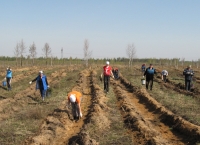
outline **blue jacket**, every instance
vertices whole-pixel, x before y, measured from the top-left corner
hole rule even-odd
[[[12,78],[12,71],[11,70],[7,70],[6,78],[7,77],[8,78]]]
[[[47,79],[45,75],[42,76],[42,79],[39,75],[33,80],[32,81],[32,82],[36,81],[36,89],[48,90],[47,89],[48,84]],[[40,80],[42,80],[42,84],[39,83]]]
[[[183,72],[183,75],[185,75],[185,80],[190,81],[191,81],[194,74],[193,70],[189,69],[185,69]]]
[[[144,77],[145,75],[147,80],[153,79],[154,75],[155,73],[156,75],[156,71],[153,67],[151,70],[149,66],[144,73]]]
[[[146,67],[147,66],[143,65],[141,67],[142,72],[145,72]]]

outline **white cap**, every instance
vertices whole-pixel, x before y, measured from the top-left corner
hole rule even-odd
[[[39,74],[43,74],[43,73],[42,69],[40,72],[39,70]]]
[[[74,103],[76,100],[76,99],[75,95],[71,94],[70,97],[70,102]]]
[[[109,61],[106,61],[106,64],[109,65]]]

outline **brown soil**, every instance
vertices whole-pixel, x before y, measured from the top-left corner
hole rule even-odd
[[[36,104],[40,102],[41,98],[39,93],[40,92],[35,90],[35,86],[34,84],[24,90],[19,92],[14,96],[10,98],[7,98],[0,100],[0,121],[4,120],[16,114],[16,112],[20,111],[23,107],[29,104]],[[49,80],[49,84],[53,85],[50,87],[53,87],[61,77],[65,76],[63,75],[58,75],[65,73],[66,70],[62,69],[60,71],[55,74],[55,73],[56,72],[52,73],[53,77],[49,77],[48,82]],[[58,79],[55,79],[56,78]]]
[[[48,116],[46,120],[43,122],[37,135],[33,136],[26,140],[25,144],[44,144],[46,145],[51,144],[55,144],[57,145],[62,144],[66,144],[68,143],[70,138],[78,133],[83,124],[83,120],[87,114],[87,110],[89,105],[90,105],[90,96],[86,96],[83,91],[83,101],[81,105],[83,110],[83,119],[79,120],[80,121],[74,122],[74,121],[71,114],[71,110],[66,107],[67,101],[67,99],[62,102],[60,107],[54,110],[54,112]],[[77,86],[74,87],[74,90],[80,91],[81,90],[80,86],[85,85],[87,85],[88,80],[89,81],[87,77],[88,73],[84,75],[85,71],[80,74],[80,78],[78,82],[77,80]],[[56,75],[56,73],[51,75]]]
[[[116,82],[115,88],[117,97],[118,97],[121,110],[124,117],[124,121],[127,125],[130,130],[134,133],[136,133],[132,131],[139,131],[135,138],[138,140],[139,137],[141,137],[139,140],[145,144],[146,142],[150,142],[153,144],[194,144],[200,141],[200,127],[189,122],[178,116],[177,116],[168,110],[149,95],[147,91],[143,89],[139,89],[128,82],[125,78],[121,77],[120,81]]]
[[[185,144],[192,145],[200,141],[200,127],[187,121],[168,110],[161,104],[151,97],[146,90],[138,88],[125,79],[121,74],[119,80],[110,80],[117,99],[117,105],[121,113],[122,119],[129,135],[132,136],[132,139],[135,144],[146,144],[181,145]],[[63,145],[67,144],[74,145],[98,145],[102,143],[98,140],[105,131],[109,129],[112,122],[107,118],[108,114],[108,110],[112,110],[106,104],[109,98],[105,96],[104,92],[97,84],[97,73],[90,69],[80,72],[80,78],[76,81],[77,83],[72,90],[76,90],[82,92],[83,98],[81,105],[83,116],[80,120],[74,121],[71,113],[71,109],[66,108],[67,99],[62,102],[59,107],[55,109],[52,113],[48,115],[42,123],[37,133],[25,140],[24,144],[31,145],[29,144],[54,145]],[[39,93],[35,91],[35,85],[31,85],[26,89],[18,93],[13,98],[4,98],[4,96],[0,96],[0,121],[10,118],[22,108],[30,103],[40,103]],[[59,69],[50,74],[49,81],[52,87],[56,86],[61,79],[67,75],[66,69]],[[182,90],[182,84],[177,85],[172,82],[164,83],[161,80],[159,76],[155,80],[163,86],[170,88],[182,93],[190,93]],[[17,75],[16,80],[21,77],[21,75]],[[200,92],[193,92],[193,96]],[[69,68],[68,71],[73,71],[74,69]],[[73,79],[72,77],[67,79]]]

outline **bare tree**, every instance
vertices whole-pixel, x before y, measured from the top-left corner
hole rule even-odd
[[[32,65],[34,65],[34,60],[36,57],[37,52],[36,51],[36,46],[34,42],[32,43],[34,44],[30,45],[29,50],[30,55],[29,55],[32,59]]]
[[[89,43],[87,39],[85,39],[84,44],[84,49],[83,47],[84,53],[84,59],[86,67],[88,67],[88,60],[91,56],[92,55],[92,51],[89,51]]]
[[[23,41],[23,40],[24,39],[22,39],[19,45],[19,49],[20,59],[20,63],[22,67],[23,52],[24,54],[26,49],[24,42]]]
[[[15,48],[14,49],[14,55],[16,58],[16,64],[18,67],[18,58],[20,54],[19,44],[17,43]]]
[[[44,53],[46,60],[46,66],[47,64],[47,60],[51,53],[51,49],[48,43],[45,43],[44,48],[42,50]]]
[[[185,58],[183,58],[181,59],[182,67],[184,66]]]
[[[127,55],[129,59],[129,67],[133,66],[132,65],[133,58],[136,57],[136,52],[134,44],[131,45],[129,44],[126,50]]]

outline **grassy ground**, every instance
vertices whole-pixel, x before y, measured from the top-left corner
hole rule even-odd
[[[129,137],[128,131],[125,127],[123,121],[123,120],[117,105],[117,100],[115,95],[112,89],[111,88],[109,94],[107,94],[107,97],[109,97],[109,100],[107,104],[111,109],[108,113],[108,116],[107,116],[111,122],[110,129],[105,132],[104,133],[104,137],[100,142],[100,144],[104,145],[107,144],[113,144],[124,145],[128,145],[133,144],[131,137],[130,135]]]
[[[66,99],[66,95],[76,83],[75,80],[77,80],[79,71],[72,71],[74,72],[69,72],[66,77],[63,77],[52,89],[52,93],[50,97],[46,98],[45,103],[41,103],[41,101],[39,101],[35,104],[31,104],[27,106],[23,107],[23,109],[16,113],[13,117],[1,122],[0,125],[0,144],[5,145],[11,145],[22,144],[27,137],[36,133],[40,126],[42,122],[46,117],[48,114],[52,113],[55,108],[61,104],[59,103]],[[47,76],[51,73],[50,71],[46,72]],[[23,83],[28,83],[26,82],[21,82],[22,84],[20,85],[23,85]]]
[[[117,99],[114,93],[111,84],[110,88],[109,93],[105,96],[109,98],[108,99],[107,105],[110,109],[109,111],[108,109],[107,115],[106,115],[110,121],[111,122],[109,130],[107,130],[101,134],[101,139],[100,137],[97,141],[102,145],[109,144],[128,145],[133,144],[131,137],[130,135],[129,137],[128,131],[125,127],[123,121],[120,111],[117,105]],[[103,89],[103,84],[102,82],[101,84],[99,80],[99,86]],[[100,75],[100,72],[99,73]]]
[[[154,81],[153,89],[152,91],[148,91],[152,97],[162,104],[170,110],[176,114],[181,116],[192,123],[197,124],[195,125],[200,125],[200,115],[199,111],[200,107],[199,102],[199,98],[193,98],[192,96],[188,96],[183,94],[179,94],[179,93],[170,89],[163,87],[159,84]],[[129,71],[126,69],[122,69],[121,72],[125,78],[126,77],[134,86],[138,86],[140,88],[145,88],[145,85],[141,85],[141,81],[142,75],[139,75],[139,72],[136,72],[134,76],[134,70],[130,71]],[[181,78],[176,76],[175,76],[171,76],[171,78]],[[176,79],[176,83],[180,82],[180,81]]]

